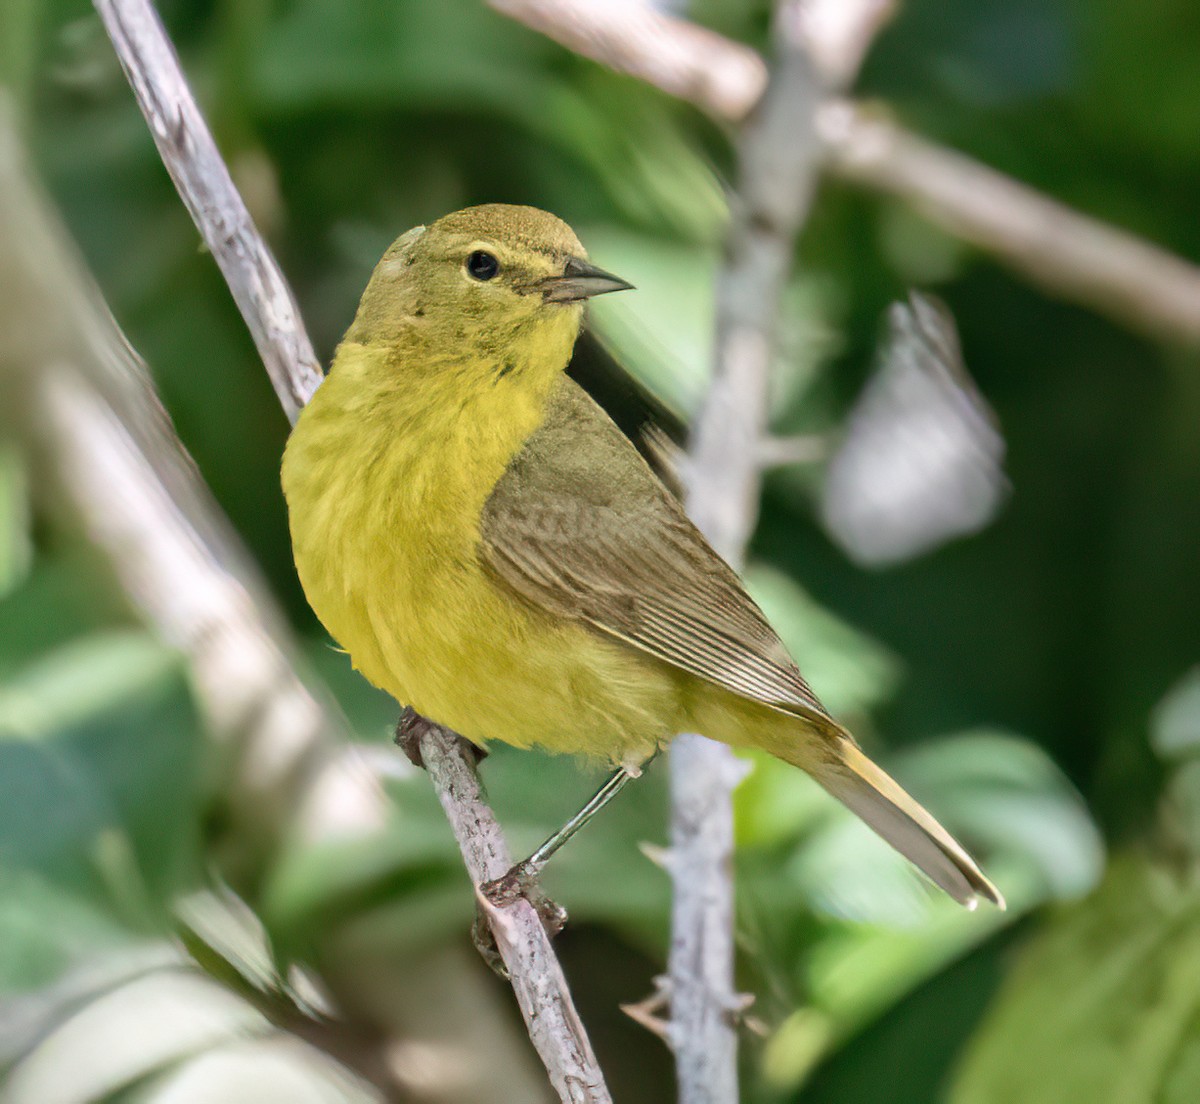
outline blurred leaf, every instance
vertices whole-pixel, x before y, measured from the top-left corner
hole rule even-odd
[[[1170,843],[1181,844],[1183,849],[1192,856],[1200,855],[1200,762],[1192,759],[1181,764],[1168,780],[1162,803],[1162,815],[1166,829],[1166,838]]]
[[[1078,23],[1081,56],[1089,67],[1074,93],[1082,116],[1130,153],[1152,152],[1156,159],[1176,165],[1178,171],[1197,167],[1197,150],[1190,137],[1200,125],[1200,76],[1192,62],[1192,48],[1200,31],[1196,8],[1185,0],[1169,0],[1147,12],[1130,0],[1106,4],[1100,18],[1081,18]]]
[[[1177,682],[1155,708],[1151,720],[1150,740],[1155,752],[1166,760],[1188,759],[1200,754],[1200,666],[1192,669]]]
[[[978,730],[912,749],[896,765],[897,777],[913,792],[921,795],[955,834],[990,860],[994,879],[1008,898],[1010,910],[1016,912],[1047,900],[1076,898],[1090,891],[1102,877],[1105,861],[1105,843],[1080,795],[1046,753],[1028,740],[1004,732]]]
[[[829,816],[832,799],[801,771],[764,753],[750,752],[741,756],[753,763],[753,770],[734,792],[735,834],[739,848],[769,847],[793,843]]]
[[[879,212],[879,237],[881,250],[895,269],[900,280],[910,285],[927,287],[948,281],[961,274],[969,253],[963,243],[904,205],[894,203],[882,206]]]
[[[245,985],[259,992],[271,992],[279,988],[280,978],[275,966],[268,938],[261,922],[251,909],[225,885],[196,891],[175,902],[174,911],[182,929],[182,938],[192,956],[209,975],[237,990]]]
[[[26,578],[32,562],[31,520],[25,462],[13,443],[0,437],[0,602]]]
[[[529,103],[539,90],[528,80],[537,63],[555,48],[481,5],[461,0],[447,0],[438,6],[408,1],[343,9],[314,0],[301,0],[288,6],[285,16],[271,26],[255,71],[255,91],[265,105],[297,111],[306,108],[419,101],[423,107],[474,107],[507,112],[506,102]],[[476,63],[480,56],[489,56],[493,63],[485,68]]]
[[[148,974],[101,995],[55,1026],[11,1072],[6,1087],[5,1104],[46,1104],[50,1101],[72,1104],[98,1100],[165,1067],[224,1040],[267,1032],[270,1025],[251,1006],[194,971],[182,967]]]
[[[0,684],[0,739],[43,739],[145,694],[178,675],[180,668],[179,656],[138,630],[101,633],[79,638],[23,669],[18,675]]]
[[[669,407],[690,416],[697,408],[707,388],[711,365],[711,346],[714,323],[713,296],[719,255],[708,234],[689,244],[608,226],[588,227],[580,232],[594,258],[635,285],[635,292],[593,304],[589,317],[626,369]],[[840,347],[840,337],[830,319],[836,312],[837,285],[821,275],[803,272],[785,288],[771,399],[773,417],[792,408],[807,392],[820,369]]]
[[[3,862],[0,866],[0,997],[46,985],[86,958],[128,944],[131,936],[110,913],[94,903],[32,870],[14,868]],[[0,1029],[0,1035],[8,1035],[8,1029]]]
[[[819,605],[793,578],[761,562],[751,563],[744,576],[751,594],[760,605],[809,682],[826,706],[837,716],[858,715],[877,707],[894,692],[900,676],[899,659],[886,648]]]
[[[970,913],[922,882],[909,864],[842,807],[827,801],[823,816],[814,817],[783,873],[819,914],[841,921],[825,927],[802,955],[802,1007],[788,1016],[771,1039],[764,1057],[766,1078],[778,1087],[800,1085],[824,1056],[927,979],[1032,908],[1049,900],[1084,893],[1096,883],[1102,869],[1104,847],[1083,805],[1053,764],[1032,744],[1001,734],[973,733],[922,746],[887,764],[900,782],[929,807],[950,832],[978,851],[989,874],[1009,900],[1007,913],[987,906]],[[801,775],[796,788],[805,787],[810,811],[816,785]]]
[[[1093,1104],[1180,1104],[1200,1098],[1200,896],[1193,878],[1161,869],[1141,857],[1128,856],[1114,864],[1098,893],[1063,912],[1029,945],[967,1053],[950,1097],[955,1104],[1058,1104],[1063,1101],[1086,1101]]]
[[[586,239],[591,257],[634,284],[637,290],[608,303],[600,299],[592,309],[591,320],[627,370],[671,408],[691,416],[707,388],[713,323],[712,299],[718,253],[714,247],[668,241],[609,226],[598,226],[579,231]]]
[[[889,333],[876,371],[851,411],[841,442],[828,466],[822,491],[822,518],[830,534],[853,559],[867,566],[881,566],[912,558],[958,536],[974,533],[990,523],[1008,490],[1002,467],[1006,445],[991,411],[963,365],[955,323],[946,306],[926,296],[910,293],[908,303],[894,303],[889,312]]]
[[[106,902],[133,924],[162,923],[166,915],[161,898],[194,873],[199,843],[199,770],[201,745],[189,691],[175,656],[136,634],[114,633],[84,639],[49,655],[0,686],[0,863],[29,870]]]
[[[414,946],[443,935],[456,917],[469,916],[474,904],[470,885],[463,875],[445,818],[406,816],[370,837],[315,843],[294,840],[276,865],[262,894],[262,918],[282,954],[306,954],[314,941],[345,917],[385,907]]]
[[[320,1051],[298,1039],[281,1035],[229,1042],[181,1064],[134,1091],[123,1095],[119,1104],[371,1104],[384,1098]]]
[[[28,669],[33,658],[66,644],[78,635],[130,625],[127,605],[111,586],[111,578],[92,550],[77,546],[40,550],[20,584],[0,599],[0,622],[5,627],[0,636],[0,684],[11,675]]]

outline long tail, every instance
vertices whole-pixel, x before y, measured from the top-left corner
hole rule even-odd
[[[981,897],[1004,909],[1004,898],[965,851],[938,822],[888,775],[863,754],[849,739],[839,741],[837,762],[824,761],[815,771],[811,761],[795,763],[808,771],[831,794],[842,802],[888,843],[918,867],[935,883],[967,908],[973,909]]]

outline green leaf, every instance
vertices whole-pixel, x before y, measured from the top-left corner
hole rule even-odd
[[[238,1100],[263,1104],[367,1104],[380,1101],[382,1097],[325,1054],[297,1038],[278,1033],[259,1038],[231,1041],[179,1064],[134,1091],[122,1095],[119,1104],[229,1104]]]
[[[901,674],[900,661],[891,651],[822,607],[790,576],[763,563],[752,563],[745,573],[747,586],[803,672],[806,679],[834,715],[843,717],[864,713],[879,706],[895,691]]]
[[[15,1066],[6,1081],[5,1104],[44,1104],[48,1101],[95,1101],[224,1040],[265,1033],[270,1028],[263,1016],[244,1001],[193,970],[182,966],[155,970],[101,994],[76,1010],[64,1009],[65,1015]]]
[[[1142,857],[1127,856],[1114,864],[1098,893],[1058,915],[1027,948],[967,1052],[950,1097],[953,1104],[1059,1104],[1064,1101],[1086,1101],[1090,1104],[1180,1104],[1200,1098],[1200,896],[1194,878],[1169,871]]]
[[[0,439],[0,602],[27,577],[32,562],[31,517],[24,459],[11,441]]]
[[[0,686],[0,862],[13,869],[30,871],[116,910],[128,923],[161,925],[165,920],[164,898],[196,873],[199,848],[201,743],[188,686],[176,656],[138,633],[108,633],[86,638],[46,656]]]
[[[86,958],[129,943],[130,935],[109,912],[93,902],[33,870],[14,868],[4,864],[0,866],[0,994],[8,996],[46,985]]]
[[[886,762],[888,769],[982,860],[982,864],[1009,900],[1007,913],[985,906],[970,913],[924,883],[908,863],[851,814],[819,793],[816,784],[798,772],[793,787],[804,790],[808,822],[794,853],[783,864],[782,875],[824,922],[800,955],[798,988],[804,999],[770,1039],[764,1057],[764,1073],[770,1084],[791,1088],[803,1083],[819,1060],[935,974],[1028,911],[1048,900],[1087,892],[1101,876],[1104,848],[1085,808],[1064,777],[1037,746],[1004,734],[975,732],[931,743]],[[814,811],[814,800],[823,801],[823,811]]]

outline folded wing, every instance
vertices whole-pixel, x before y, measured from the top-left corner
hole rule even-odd
[[[619,429],[577,385],[565,377],[551,402],[546,422],[534,433],[494,489],[482,516],[482,556],[494,573],[527,599],[557,614],[579,620],[698,677],[780,711],[828,720],[828,715],[736,574],[714,551]]]

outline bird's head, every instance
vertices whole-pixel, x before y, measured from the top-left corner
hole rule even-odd
[[[348,339],[365,343],[394,340],[403,332],[452,349],[457,345],[495,347],[541,335],[568,335],[572,343],[579,329],[584,301],[596,295],[632,287],[629,283],[591,264],[581,243],[568,225],[548,212],[525,206],[490,204],[463,209],[403,235],[389,249],[373,272]]]

